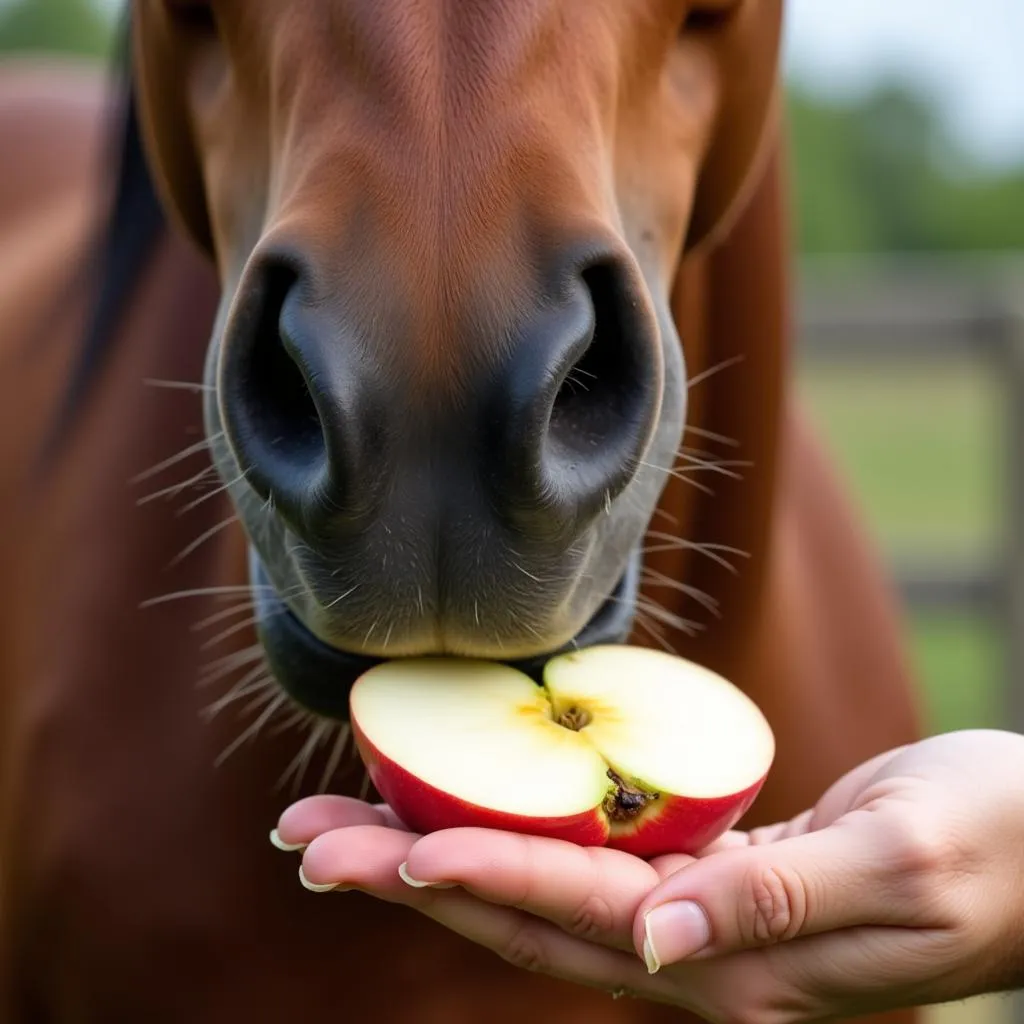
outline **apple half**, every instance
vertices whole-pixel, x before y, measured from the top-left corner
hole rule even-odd
[[[350,694],[350,714],[357,749],[378,792],[407,826],[420,834],[464,825],[561,838],[583,846],[610,846],[642,857],[699,850],[733,826],[752,804],[763,784],[776,752],[773,732],[757,705],[733,684],[701,666],[657,650],[610,644],[557,656],[546,664],[543,687],[518,670],[498,663],[454,658],[405,659],[381,663],[360,676]]]

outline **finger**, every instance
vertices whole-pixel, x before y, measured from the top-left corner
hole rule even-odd
[[[875,756],[852,769],[838,779],[825,793],[815,806],[808,822],[808,829],[813,831],[830,825],[848,812],[855,804],[860,794],[897,756],[908,748],[904,745]]]
[[[849,812],[857,797],[876,775],[904,750],[905,746],[885,752],[857,766],[835,782],[813,808],[809,808],[789,820],[755,828],[749,831],[730,830],[699,852],[697,856],[702,857],[728,849],[764,845],[826,827]]]
[[[714,1007],[722,1020],[780,1019],[813,1021],[865,1014],[942,1001],[962,995],[950,967],[962,953],[955,936],[935,930],[867,926],[803,938],[760,951],[747,951],[712,960],[680,964],[672,972],[702,1005]]]
[[[651,967],[689,957],[704,957],[747,948],[756,948],[805,935],[860,925],[907,923],[908,908],[900,887],[900,864],[894,863],[892,838],[883,813],[860,811],[849,815],[831,827],[766,845],[731,849],[700,859],[667,878],[644,899],[634,923],[634,946]]]
[[[309,882],[319,887],[336,884],[359,889],[381,899],[410,906],[458,934],[497,953],[515,966],[604,990],[680,1002],[670,980],[663,976],[652,978],[630,952],[616,951],[569,935],[556,926],[514,908],[491,904],[462,889],[415,888],[400,880],[398,870],[408,857],[414,837],[390,828],[369,825],[348,827],[324,834],[313,841],[303,855],[303,867]]]
[[[684,867],[694,862],[695,857],[689,854],[673,853],[651,858],[648,862],[662,881]]]
[[[867,926],[839,932],[809,937],[771,950],[773,973],[788,985],[819,997],[824,1012],[847,1012],[854,1001],[860,1013],[923,1002],[939,1002],[961,995],[955,988],[960,982],[955,968],[963,957],[962,937],[954,932],[935,929],[893,928]]]
[[[461,889],[435,892],[435,898],[423,908],[425,914],[445,927],[471,941],[490,950],[520,969],[541,973],[570,982],[619,994],[673,1002],[678,1006],[683,1003],[671,979],[665,976],[651,977],[631,954],[595,944],[568,934],[557,926],[512,908],[495,905],[481,900]]]
[[[430,834],[413,843],[404,871],[416,884],[455,883],[488,902],[513,907],[549,921],[574,936],[631,950],[633,919],[641,901],[660,879],[655,867],[631,855],[601,847],[581,847],[561,840],[474,828],[460,828]]]
[[[912,930],[868,927],[807,937],[766,949],[746,950],[700,961],[685,961],[655,975],[671,979],[677,1003],[683,1001],[706,1021],[774,1021],[805,1022],[838,1019],[928,1002],[934,985],[936,951],[927,935]],[[906,969],[911,961],[917,965],[913,972]]]
[[[318,892],[333,890],[360,889],[389,900],[417,906],[424,902],[417,891],[402,881],[399,870],[417,836],[380,824],[352,824],[323,833],[313,839],[303,853],[299,878],[306,887]]]
[[[790,820],[758,827],[748,831],[730,830],[697,852],[696,857],[701,858],[730,849],[734,849],[764,845],[805,833],[809,830],[814,810],[808,809]]]
[[[288,851],[301,850],[322,833],[355,825],[374,824],[403,829],[403,825],[385,804],[374,805],[352,798],[334,795],[319,795],[300,800],[288,807],[281,815],[276,828],[271,831],[270,841],[280,849]]]
[[[849,812],[858,795],[873,778],[907,747],[899,747],[876,756],[853,769],[836,781],[813,808],[809,808],[789,820],[759,827],[748,831],[730,830],[697,853],[701,858],[724,850],[764,845],[823,828]]]

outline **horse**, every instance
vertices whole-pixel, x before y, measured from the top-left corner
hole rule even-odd
[[[295,0],[134,0],[126,23],[123,83],[77,65],[11,62],[0,71],[0,410],[0,559],[3,565],[0,850],[0,1007],[6,1024],[268,1022],[378,1016],[384,1021],[633,1024],[694,1020],[683,1012],[530,973],[404,909],[359,894],[313,896],[266,837],[285,805],[309,792],[365,793],[365,776],[345,737],[347,688],[364,667],[388,658],[441,654],[504,660],[534,674],[556,652],[605,641],[664,647],[724,674],[760,704],[777,735],[777,760],[745,826],[797,814],[852,765],[921,734],[897,602],[851,498],[795,397],[790,367],[791,257],[779,60],[781,0]],[[918,1019],[910,1010],[869,1019],[902,1024]]]

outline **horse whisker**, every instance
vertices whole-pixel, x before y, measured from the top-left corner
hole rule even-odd
[[[208,448],[216,438],[223,436],[223,431],[219,431],[208,438],[204,438],[142,472],[131,479],[132,484],[148,478],[181,461]]]
[[[687,389],[691,388],[712,376],[728,368],[741,362],[746,358],[743,354],[728,358],[702,371],[687,381]]]
[[[263,658],[264,654],[262,645],[257,643],[246,649],[223,656],[207,664],[201,671],[198,685],[205,687],[212,684],[225,676],[255,660]]]
[[[641,574],[641,578],[654,586],[663,587],[674,590],[691,597],[713,614],[719,616],[719,602],[705,592],[646,567]]]
[[[709,495],[714,496],[713,490],[703,483],[688,476],[679,469],[668,468],[649,463],[643,460],[638,460],[638,465],[643,465],[658,471],[667,473],[668,475],[688,484]]]
[[[210,721],[222,710],[229,705],[253,693],[273,686],[273,679],[267,671],[265,665],[261,664],[247,672],[240,681],[234,685],[228,693],[222,696],[202,710],[203,717]]]
[[[688,636],[693,636],[703,628],[700,623],[694,620],[686,619],[669,611],[657,603],[650,600],[638,599],[637,606],[657,621],[665,625],[676,629]]]
[[[656,625],[648,620],[647,614],[643,611],[638,609],[636,613],[636,621],[638,626],[643,629],[665,649],[670,654],[677,655],[678,653],[674,646],[669,643]]]
[[[201,650],[205,650],[217,645],[217,644],[241,631],[254,625],[259,619],[259,615],[253,615],[224,629],[213,637],[205,641],[200,647]]]
[[[227,491],[245,478],[249,471],[245,470],[232,480],[228,482],[220,484],[219,486],[195,499],[178,510],[177,515],[181,516],[206,501]]]
[[[251,599],[249,600],[212,614],[194,623],[190,628],[193,631],[200,631],[217,622],[248,610],[252,610],[256,606],[256,602]]]
[[[669,611],[651,599],[640,596],[634,604],[637,609],[645,612],[650,616],[663,624],[674,628],[687,635],[691,636],[701,629],[701,624],[695,621],[685,619]],[[611,596],[607,599],[618,603],[629,604],[627,599]]]
[[[327,608],[332,608],[358,589],[359,584],[356,584],[338,596],[334,598],[323,607]]]
[[[238,514],[232,514],[231,516],[206,530],[197,538],[183,549],[166,567],[169,569],[180,562],[204,543],[225,528],[238,521]]]
[[[292,794],[297,794],[301,786],[301,782],[313,753],[321,741],[330,724],[327,720],[314,723],[309,735],[299,752],[287,768],[278,784],[278,789],[286,782],[289,775],[295,772],[296,776]]]
[[[237,750],[247,741],[255,738],[266,723],[285,702],[288,697],[282,692],[277,695],[255,722],[251,724],[248,728],[219,755],[215,761],[215,766],[219,767]]]
[[[201,382],[194,382],[149,378],[144,378],[143,383],[147,386],[170,389],[178,389],[199,392],[215,392],[217,386]]]
[[[681,467],[675,467],[676,472],[694,472],[700,469],[709,469],[721,472],[739,478],[739,474],[726,472],[731,467],[750,468],[755,464],[748,460],[727,460],[702,458],[685,451],[678,452],[678,457],[684,460],[688,465]]]
[[[653,539],[665,541],[661,544],[647,546],[643,548],[644,554],[683,549],[692,550],[705,556],[735,574],[739,571],[725,558],[717,552],[726,552],[737,557],[750,558],[749,552],[724,544],[694,542],[674,535],[656,531],[648,531],[646,536]]]
[[[205,477],[217,473],[214,465],[209,465],[191,477],[182,482],[168,486],[144,496],[137,501],[137,505],[141,506],[163,496],[174,497],[192,485],[198,485]]]
[[[268,584],[241,584],[187,589],[168,593],[144,600],[139,605],[140,609],[145,608],[172,601],[191,597],[212,596],[228,596],[240,594],[251,594],[256,590],[266,590],[273,591],[275,588]]]
[[[687,425],[684,429],[684,433],[689,432],[706,439],[727,445],[733,447],[737,447],[741,444],[737,439],[732,438],[695,425]]]
[[[347,723],[339,723],[337,736],[317,788],[318,793],[326,792],[327,787],[337,768],[345,748],[351,736],[351,726]]]
[[[301,707],[296,707],[288,717],[282,720],[278,726],[271,730],[271,735],[279,735],[295,727],[300,724],[308,723],[314,719],[312,713]]]

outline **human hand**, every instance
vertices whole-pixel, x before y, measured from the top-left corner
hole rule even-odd
[[[278,825],[279,842],[306,845],[302,863],[307,883],[358,888],[388,900],[405,903],[523,967],[692,1009],[709,1021],[811,1021],[958,998],[1024,983],[1024,736],[978,730],[935,737],[873,759],[838,781],[813,808],[789,822],[747,833],[730,832],[697,858],[676,855],[645,862],[613,850],[579,848],[563,842],[475,829],[456,829],[421,837],[406,831],[388,810],[337,797],[313,797],[288,808]]]

